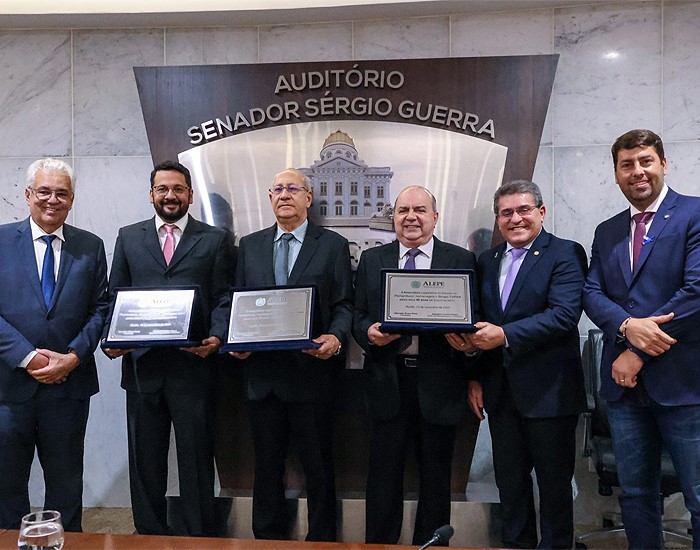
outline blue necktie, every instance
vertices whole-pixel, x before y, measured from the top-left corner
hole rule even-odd
[[[292,233],[284,233],[279,240],[279,244],[274,264],[275,281],[277,285],[286,285],[288,280],[289,266],[289,241],[295,237]]]
[[[52,241],[57,237],[54,235],[46,235],[39,238],[46,244],[46,250],[43,261],[41,283],[43,296],[47,307],[50,305],[55,288],[55,275],[54,270],[55,266],[54,261],[54,253],[52,245]]]

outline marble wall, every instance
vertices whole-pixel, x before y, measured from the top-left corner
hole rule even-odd
[[[132,70],[133,66],[326,60],[541,54],[558,53],[560,60],[534,178],[542,186],[548,209],[546,227],[561,236],[578,240],[589,250],[595,224],[625,207],[625,201],[614,184],[609,148],[615,137],[633,127],[647,127],[656,130],[665,140],[669,169],[667,180],[679,192],[700,194],[700,70],[696,53],[700,47],[700,1],[658,0],[584,7],[381,20],[232,28],[193,28],[0,30],[0,146],[0,223],[21,219],[28,214],[23,198],[24,170],[33,159],[47,155],[66,157],[76,167],[78,195],[69,221],[103,237],[110,259],[118,227],[152,215],[147,196],[150,156]],[[89,506],[128,506],[128,492],[124,395],[119,386],[119,364],[99,357],[101,391],[93,400],[88,430],[85,473],[85,504]],[[33,496],[42,488],[39,475],[32,479]]]

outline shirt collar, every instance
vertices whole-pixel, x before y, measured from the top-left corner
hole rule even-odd
[[[32,240],[37,240],[41,237],[49,234],[39,226],[34,221],[31,217],[29,219],[32,236]],[[50,235],[54,235],[64,242],[65,240],[63,233],[63,225],[62,225],[52,233]]]
[[[156,214],[155,217],[155,224],[156,230],[160,233],[161,228],[166,224],[173,225],[179,229],[181,233],[184,233],[186,227],[189,219],[189,215],[185,215],[181,218],[175,222],[166,222],[163,220]]]
[[[434,239],[432,236],[431,239],[426,243],[418,247],[417,248],[425,255],[429,258],[432,259],[434,244]],[[399,241],[399,258],[403,258],[405,255],[411,248],[407,247]]]
[[[291,233],[299,242],[303,243],[308,226],[308,218],[303,223],[293,230]],[[277,225],[276,228],[275,242],[279,240],[281,236],[285,233],[279,225]]]
[[[660,205],[665,198],[668,192],[668,186],[664,183],[661,191],[659,195],[653,203],[647,207],[645,211],[650,212],[657,212]],[[630,217],[638,213],[643,213],[635,207],[630,204]]]

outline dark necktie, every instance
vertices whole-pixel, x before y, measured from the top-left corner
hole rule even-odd
[[[406,254],[407,258],[403,270],[416,270],[416,265],[415,260],[416,256],[422,252],[417,248],[413,248],[408,250]]]
[[[275,281],[277,285],[286,285],[288,280],[289,268],[289,243],[295,236],[291,233],[284,233],[279,240],[279,244],[275,260],[274,267]]]
[[[643,245],[646,234],[646,225],[654,215],[654,212],[644,212],[633,215],[632,217],[635,223],[633,238],[633,256],[632,269],[636,268],[637,261]]]
[[[54,251],[52,245],[52,241],[57,237],[54,235],[45,235],[39,238],[46,244],[46,250],[44,255],[41,282],[43,296],[47,307],[50,305],[55,288],[55,271]]]
[[[524,248],[512,248],[511,251],[512,257],[512,261],[510,265],[506,276],[501,294],[501,301],[502,309],[505,310],[506,305],[519,269],[520,259],[528,250]]]

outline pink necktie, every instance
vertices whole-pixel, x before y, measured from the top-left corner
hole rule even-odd
[[[170,224],[164,224],[166,235],[163,247],[163,252],[166,263],[166,265],[169,265],[171,261],[174,254],[175,242],[173,230],[174,230],[174,225]]]
[[[644,212],[633,215],[632,217],[635,223],[633,238],[633,258],[632,269],[636,268],[637,261],[643,245],[646,234],[646,225],[653,216],[655,212]]]
[[[512,261],[506,276],[501,294],[501,299],[502,309],[505,310],[508,299],[513,287],[514,281],[517,275],[519,267],[519,260],[528,250],[524,248],[512,248],[511,251],[512,257]]]

